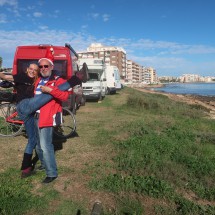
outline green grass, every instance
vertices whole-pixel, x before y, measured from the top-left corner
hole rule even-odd
[[[115,193],[135,193],[161,199],[168,199],[172,205],[168,210],[172,211],[176,214],[206,214],[215,213],[215,207],[207,205],[203,206],[194,201],[190,201],[183,196],[183,193],[191,192],[195,193],[196,198],[208,201],[215,201],[215,187],[214,183],[215,173],[215,152],[214,137],[211,135],[215,128],[215,124],[213,120],[208,120],[204,118],[205,114],[205,109],[176,102],[170,100],[165,96],[140,93],[129,89],[128,91],[133,95],[128,96],[127,103],[121,106],[121,112],[129,114],[138,113],[138,118],[130,124],[124,124],[124,131],[130,135],[127,139],[122,141],[112,141],[117,155],[112,159],[115,163],[115,173],[109,173],[98,176],[91,181],[90,186],[95,189],[104,190]],[[98,138],[100,138],[101,133],[98,133]]]
[[[18,170],[10,169],[0,174],[0,214],[6,215],[33,214],[39,215],[44,214],[90,214],[91,204],[95,199],[85,194],[92,193],[96,196],[104,196],[103,209],[105,215],[142,215],[146,214],[183,215],[200,215],[215,214],[215,187],[214,183],[215,173],[215,121],[206,118],[206,109],[196,105],[190,105],[170,100],[166,96],[144,93],[125,87],[119,94],[107,96],[102,103],[88,103],[87,108],[91,111],[76,114],[83,123],[78,122],[79,133],[82,138],[69,140],[63,151],[59,153],[62,162],[59,166],[59,175],[65,176],[54,184],[50,186],[40,186],[34,181],[41,181],[44,174],[40,173],[28,179],[20,180]],[[81,160],[82,153],[87,156],[86,160]],[[79,187],[78,192],[72,195],[75,191],[74,186]],[[87,191],[82,193],[81,187],[87,186],[82,190]],[[76,140],[77,146],[73,144]]]
[[[47,206],[47,201],[46,201],[44,196],[38,197],[40,196],[32,195],[32,192],[31,194],[32,186],[29,180],[20,180],[20,176],[17,170],[11,169],[4,173],[1,173],[0,178],[0,214],[3,215],[19,215],[24,214],[30,211],[42,210],[46,211],[45,210]]]

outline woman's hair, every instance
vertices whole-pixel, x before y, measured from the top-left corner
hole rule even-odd
[[[28,73],[30,65],[33,65],[37,67],[36,72],[37,70],[37,72],[34,78],[34,84],[35,82],[38,78],[39,76],[39,70],[40,72],[39,67],[36,63],[30,63],[28,67],[27,68],[26,73]]]

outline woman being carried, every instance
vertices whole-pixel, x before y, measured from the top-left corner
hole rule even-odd
[[[31,63],[27,68],[26,73],[22,72],[16,75],[6,75],[2,73],[0,73],[0,78],[7,81],[10,81],[14,82],[15,86],[16,94],[16,98],[17,108],[21,102],[25,99],[32,98],[34,95],[34,84],[36,80],[38,77],[39,72],[39,68],[37,64]],[[33,151],[34,150],[37,143],[36,131],[33,118],[29,118],[29,120],[24,121],[24,124],[26,132],[28,137],[28,141],[24,152],[21,168],[22,172],[21,177],[24,177],[28,176],[31,171],[32,162],[31,162]]]

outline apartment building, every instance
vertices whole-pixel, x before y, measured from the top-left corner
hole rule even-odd
[[[104,46],[100,43],[92,43],[87,49],[87,51],[85,51],[77,52],[79,56],[79,58],[98,58],[103,59],[105,63],[110,65],[118,67],[121,79],[125,79],[126,73],[126,52],[123,48],[119,47],[111,46]]]
[[[142,68],[140,65],[131,60],[127,60],[126,63],[127,64],[126,67],[127,68],[126,73],[126,82],[131,83],[140,83],[140,76]]]
[[[182,82],[198,82],[200,80],[200,76],[196,74],[183,74],[183,75],[179,77],[181,83]]]
[[[150,79],[150,83],[154,83],[158,82],[158,78],[156,72],[156,70],[154,68],[150,67],[146,68],[146,69],[145,73],[148,74],[148,75]]]
[[[148,83],[148,84],[157,82],[157,79],[156,70],[155,70],[151,67],[144,67],[131,60],[127,60],[126,62],[127,64],[126,69],[127,67],[126,76],[126,82],[131,83]]]

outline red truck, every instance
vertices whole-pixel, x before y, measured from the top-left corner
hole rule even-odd
[[[76,72],[78,71],[78,56],[74,49],[68,44],[66,42],[65,46],[56,46],[48,44],[31,45],[23,46],[18,46],[15,53],[14,57],[13,68],[12,73],[13,75],[21,72],[25,72],[30,63],[37,63],[39,59],[45,57],[47,47],[53,47],[54,51],[54,70],[63,78],[67,80],[68,79]],[[83,93],[80,94],[80,89],[82,89],[81,85],[79,88],[79,93],[77,94],[73,91],[68,101],[64,102],[63,105],[67,107],[73,111],[73,113],[76,113],[76,109],[82,104],[84,104],[85,100],[83,96],[82,98]]]

